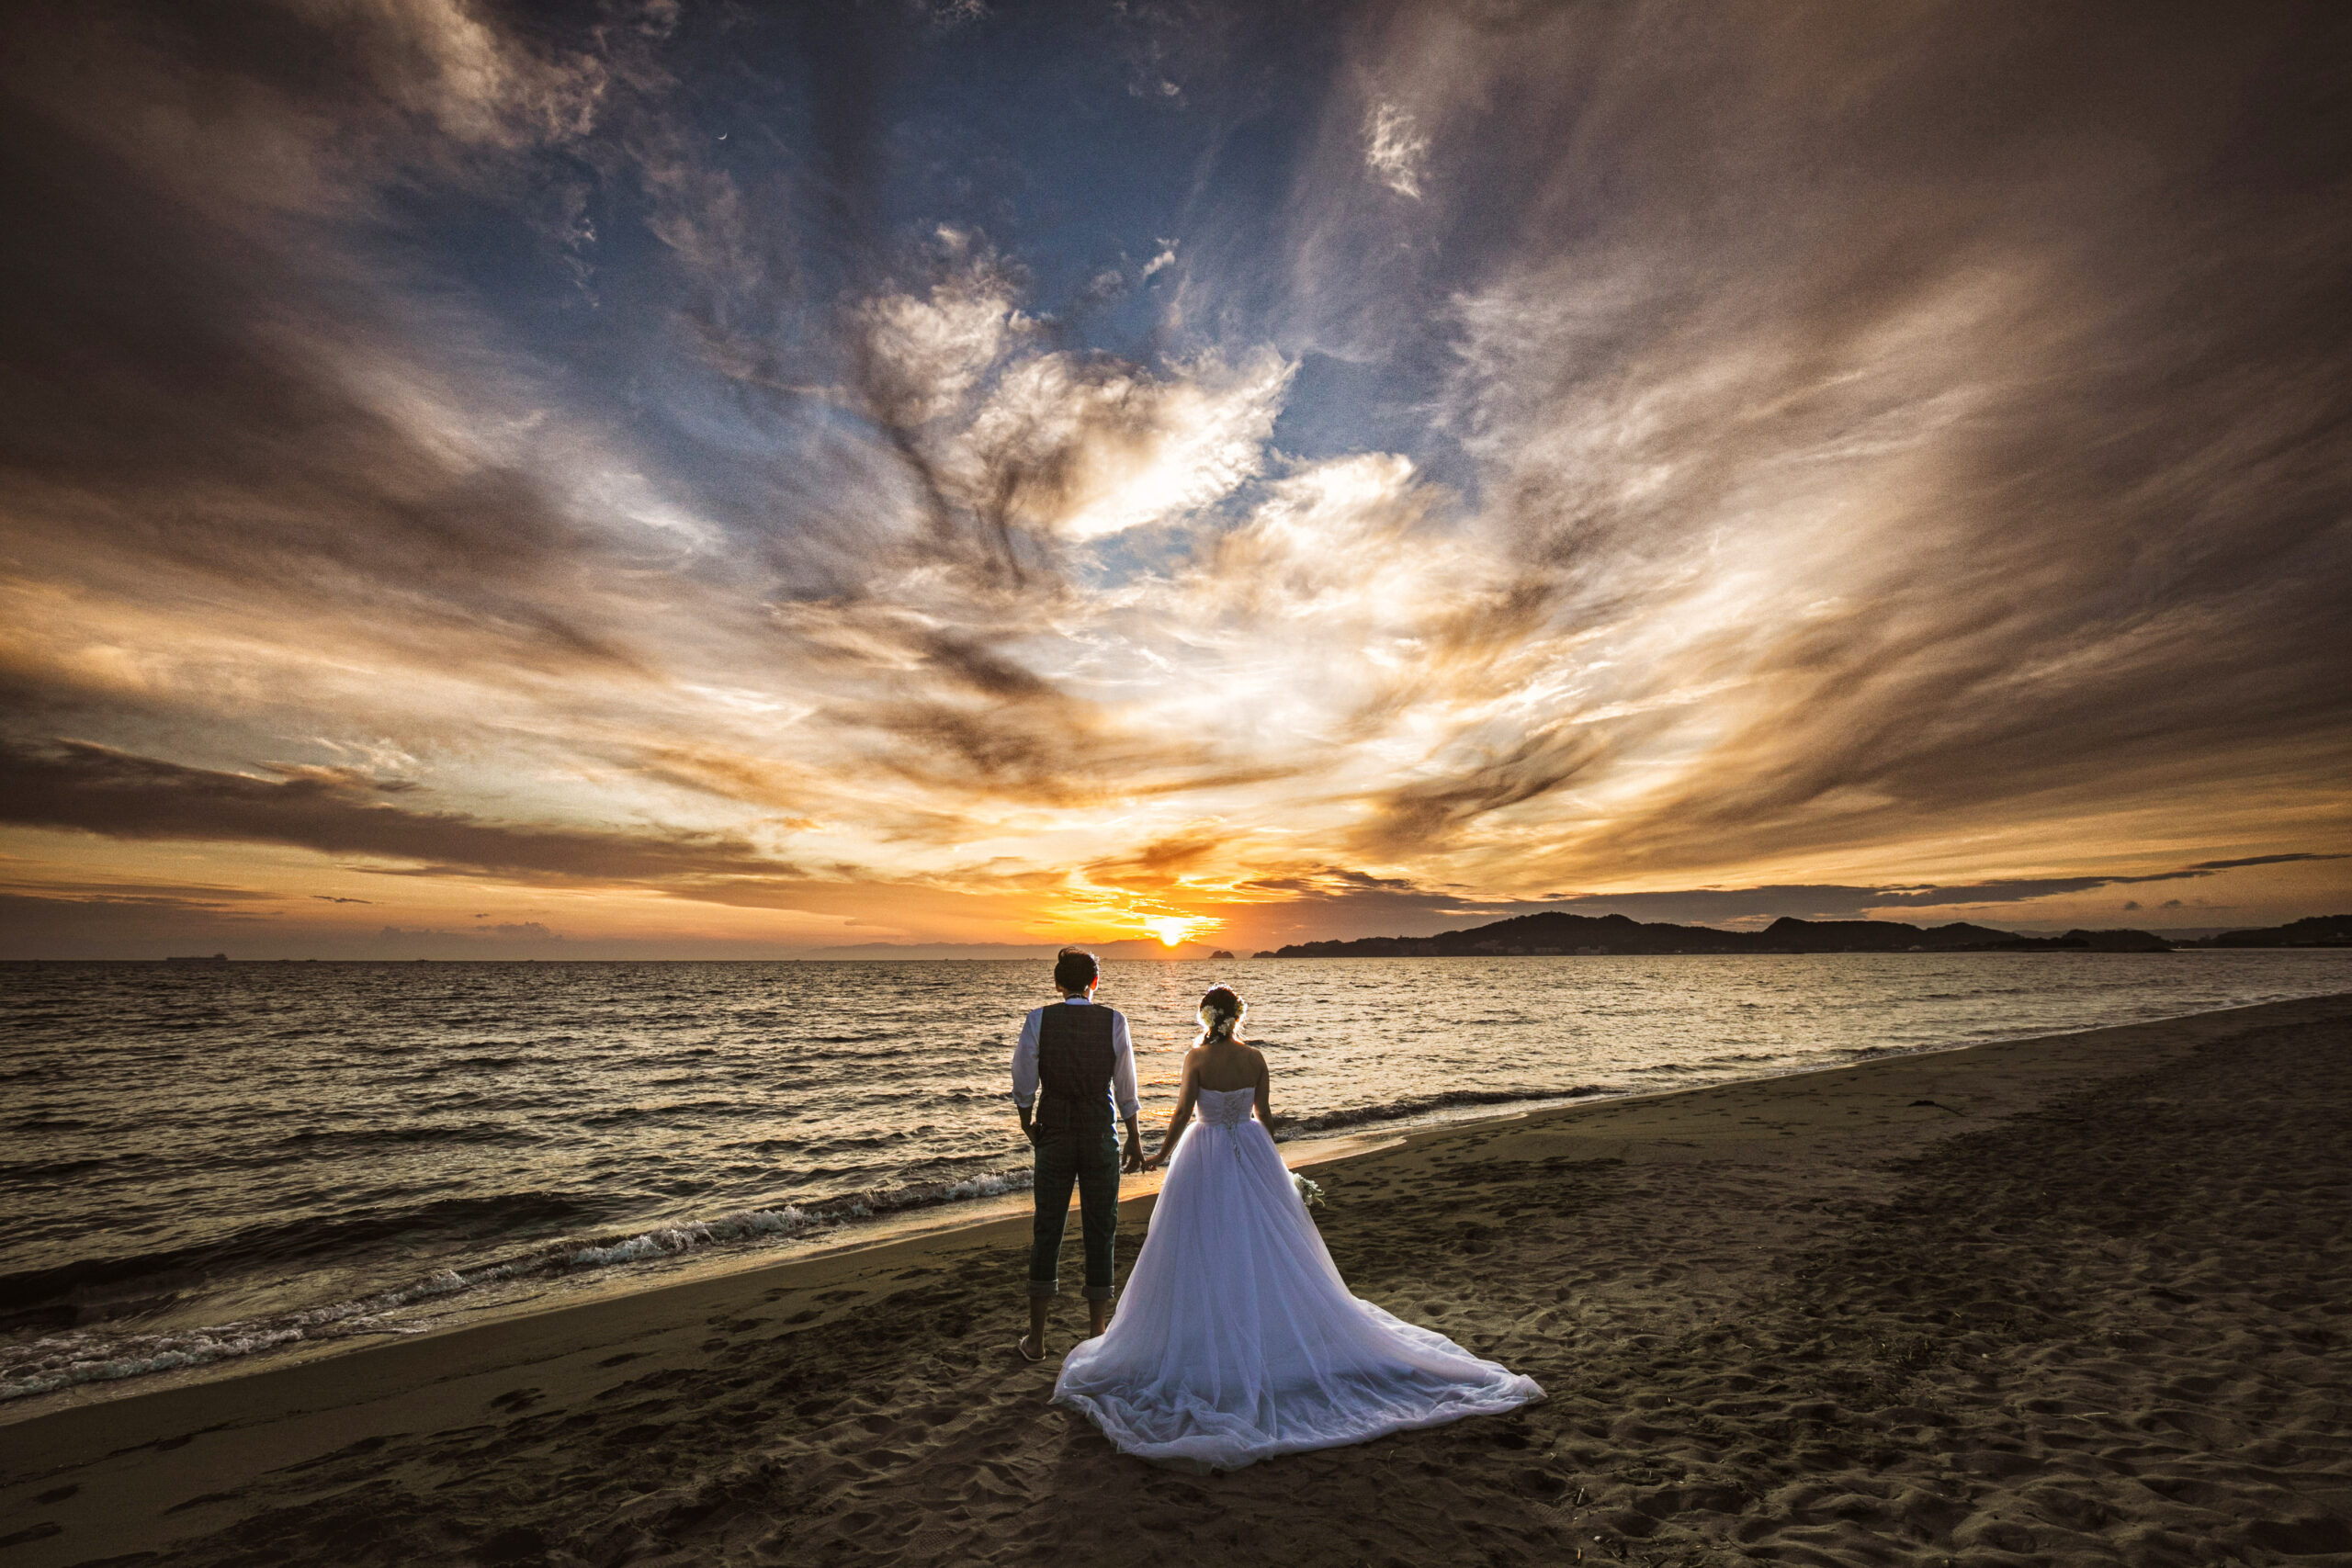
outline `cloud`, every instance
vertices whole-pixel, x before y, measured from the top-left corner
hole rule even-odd
[[[406,928],[386,924],[378,933],[380,938],[393,942],[412,942],[421,939],[470,942],[483,939],[528,941],[541,942],[561,942],[564,939],[541,921],[503,922],[488,926],[471,927],[454,931],[436,928]]]
[[[1216,502],[1258,471],[1291,367],[1263,351],[1233,367],[1216,357],[1174,367],[1165,378],[1064,355],[1046,355],[1008,368],[947,464],[962,489],[982,509],[1007,522],[1080,543],[1183,516]]]
[[[506,148],[578,138],[589,131],[606,78],[601,63],[589,55],[534,54],[511,34],[502,33],[456,0],[387,0],[356,7],[312,2],[290,7],[322,28],[336,28],[390,100],[411,111],[428,116],[444,134],[461,142],[484,142]]]
[[[2099,886],[2137,885],[2205,877],[2221,871],[2248,866],[2351,859],[2341,853],[2293,852],[2232,860],[2201,862],[2179,869],[2142,874],[2017,879],[1907,890],[1887,889],[1878,901],[1883,907],[1911,907],[1959,903],[2000,903],[2086,891]]]
[[[345,617],[344,634],[422,660],[478,655],[548,668],[622,667],[631,660],[549,561],[596,558],[602,542],[560,506],[541,479],[478,437],[494,420],[458,432],[432,406],[431,372],[365,345],[401,333],[396,312],[291,271],[287,258],[109,164],[91,171],[89,149],[20,113],[0,160],[0,183],[43,219],[0,238],[0,264],[40,309],[11,312],[0,334],[0,400],[19,412],[0,469],[0,493],[20,538],[19,570],[96,595],[143,604],[151,617],[212,599],[234,604],[257,626],[302,615]]]
[[[288,845],[322,853],[381,858],[444,870],[574,879],[669,878],[786,872],[741,840],[729,835],[520,826],[486,821],[460,813],[418,811],[377,801],[347,781],[310,775],[275,781],[138,756],[66,739],[42,749],[0,745],[0,819],[25,826],[74,830],[123,840],[190,840]]]
[[[1413,117],[1393,103],[1379,100],[1369,107],[1364,122],[1364,164],[1377,181],[1397,194],[1419,200],[1430,141],[1420,132]]]
[[[2125,880],[2165,880],[2174,876],[2207,874],[2222,870],[2305,862],[2352,858],[2343,853],[2290,852],[2197,863],[2178,873],[2157,876]]]
[[[977,265],[935,285],[923,297],[897,290],[863,302],[858,311],[868,366],[868,389],[882,415],[896,424],[923,426],[956,410],[1014,343],[1036,331],[1036,323],[1018,311],[1012,280],[985,256]],[[966,236],[950,233],[957,250],[969,243]]]
[[[1540,731],[1520,735],[1499,751],[1467,766],[1455,763],[1430,779],[1385,790],[1376,796],[1374,809],[1355,838],[1369,852],[1386,857],[1402,857],[1433,844],[1458,840],[1464,829],[1491,815],[1554,794],[1602,763],[1607,752],[1607,737],[1589,727]]]
[[[896,289],[865,300],[855,310],[861,387],[868,408],[916,474],[938,528],[968,528],[1014,560],[1036,560],[1021,544],[1084,543],[1189,514],[1216,502],[1258,471],[1292,367],[1262,347],[1233,363],[1214,353],[1153,373],[1129,361],[1044,347],[1039,322],[1018,309],[1014,281],[1000,260],[956,232],[950,273],[922,295]]]
[[[2250,154],[2225,107],[2256,45],[2171,34],[2154,75],[2119,73],[2084,35],[2040,23],[1976,32],[1957,19],[1758,15],[1699,53],[1643,45],[1657,16],[1637,7],[1616,24],[1563,11],[1480,35],[1434,10],[1365,31],[1364,70],[1412,69],[1429,113],[1484,113],[1476,165],[1430,155],[1448,191],[1455,270],[1373,276],[1337,264],[1340,253],[1375,254],[1386,218],[1333,197],[1301,214],[1321,283],[1301,284],[1341,353],[1405,353],[1413,340],[1396,292],[1441,290],[1457,330],[1436,418],[1475,461],[1492,547],[1519,565],[1520,637],[1588,632],[1555,683],[1566,702],[1506,744],[1467,749],[1411,789],[1449,807],[1418,823],[1427,852],[1515,841],[1492,818],[1520,808],[1521,752],[1576,710],[1651,711],[1669,693],[1722,693],[1620,742],[1545,840],[1567,858],[1667,870],[1740,853],[1803,854],[1968,819],[1992,829],[2027,798],[2041,811],[2094,811],[2122,777],[2219,792],[2255,747],[2310,789],[2346,707],[2312,660],[2343,640],[2328,599],[2348,567],[2342,536],[2320,531],[2311,498],[2345,493],[2346,469],[2324,434],[2345,410],[2293,323],[2339,315],[2343,294],[2317,263],[2346,242],[2345,225],[2262,199],[2240,205],[2219,170]],[[1968,59],[2000,60],[2037,83],[2000,116],[1963,110]],[[1828,82],[1871,60],[1871,88],[1825,115]],[[2140,126],[2152,157],[2078,134],[2098,122]],[[1376,327],[1358,309],[1365,283],[1386,298]],[[2245,401],[2248,378],[2278,394]]]
[[[126,882],[88,882],[62,879],[0,879],[0,889],[61,900],[112,904],[142,904],[173,908],[213,908],[225,904],[276,901],[278,896],[266,890],[206,884],[162,884]]]

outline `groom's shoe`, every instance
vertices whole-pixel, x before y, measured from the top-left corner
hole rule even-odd
[[[1040,1362],[1046,1358],[1042,1337],[1037,1339],[1035,1351],[1031,1350],[1032,1337],[1024,1334],[1016,1343],[1016,1351],[1023,1360],[1032,1363]]]

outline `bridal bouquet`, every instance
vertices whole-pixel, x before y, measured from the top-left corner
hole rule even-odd
[[[1298,1173],[1293,1172],[1292,1179],[1304,1205],[1310,1209],[1324,1205],[1325,1201],[1323,1190],[1318,1184]]]

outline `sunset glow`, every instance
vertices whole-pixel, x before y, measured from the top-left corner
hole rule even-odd
[[[198,15],[37,6],[12,26],[9,408],[0,574],[6,955],[771,956],[872,944],[1226,943],[1434,931],[1541,908],[1754,925],[1781,914],[2199,929],[2267,923],[2352,904],[2344,604],[2351,583],[2339,320],[2349,218],[2313,153],[2249,184],[2247,138],[2300,148],[2293,86],[2245,87],[2295,46],[2217,14],[2115,59],[2034,13],[1752,9],[1664,45],[1647,8],[1559,8],[1490,25],[1439,6],[1355,11],[1307,28],[1257,6],[1015,15],[1015,7],[629,8],[564,23],[429,0],[337,11],[261,6],[269,49],[216,48]]]
[[[1194,917],[1156,917],[1146,920],[1145,924],[1164,947],[1174,948],[1200,934],[1215,929],[1220,921]]]

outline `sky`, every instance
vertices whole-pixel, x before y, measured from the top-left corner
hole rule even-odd
[[[0,957],[767,957],[855,945],[1193,942],[1229,947],[1443,930],[1545,908],[1752,928],[1780,916],[2161,929],[2259,925],[2351,908],[2352,591],[2352,13],[2340,6],[1467,0],[1376,6],[1152,0],[506,6],[478,0],[27,1],[0,72]]]

